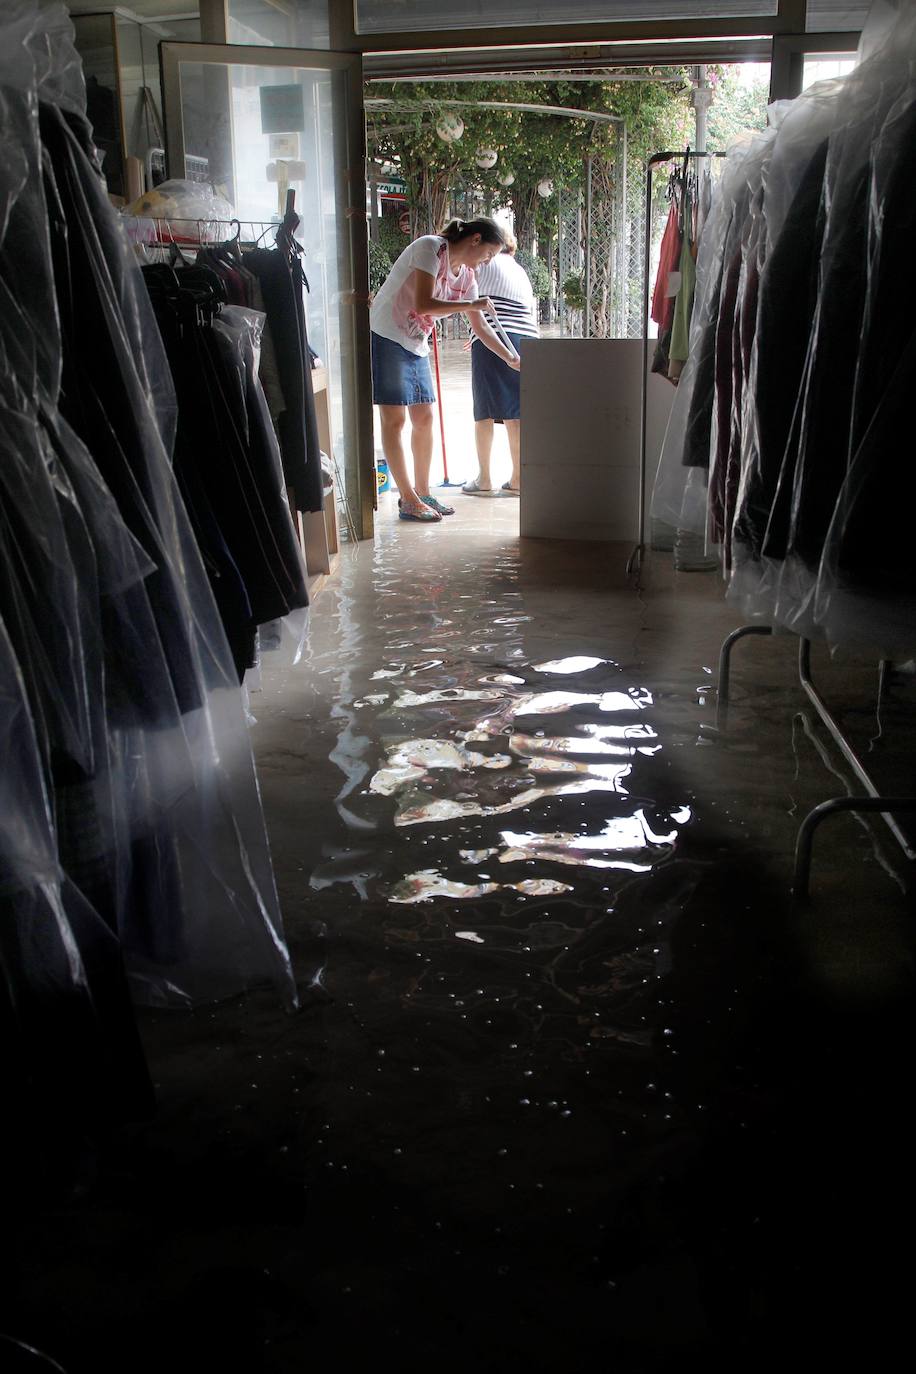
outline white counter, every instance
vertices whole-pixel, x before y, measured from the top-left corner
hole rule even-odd
[[[533,339],[524,341],[521,380],[521,471],[520,534],[526,536],[584,540],[635,541],[637,533],[642,340]],[[664,379],[650,373],[647,412],[647,508],[675,387]],[[654,342],[650,342],[650,365]]]

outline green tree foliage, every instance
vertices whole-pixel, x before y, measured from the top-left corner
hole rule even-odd
[[[585,291],[581,274],[569,274],[562,283],[562,289],[567,305],[573,310],[582,310],[585,306]]]
[[[538,183],[549,178],[559,194],[569,194],[583,188],[586,160],[591,158],[593,203],[610,202],[618,189],[620,124],[590,119],[588,113],[615,115],[627,125],[627,174],[631,186],[643,184],[647,157],[663,149],[681,150],[694,141],[694,117],[689,98],[692,70],[686,67],[627,72],[627,80],[575,81],[371,83],[366,96],[391,102],[368,110],[370,145],[376,157],[396,162],[406,187],[414,234],[439,229],[448,217],[450,194],[464,195],[490,209],[511,208],[521,254],[540,300],[550,293],[550,272],[557,268],[557,194],[544,198],[538,195]],[[709,119],[709,147],[723,149],[744,131],[765,126],[766,82],[744,82],[735,67],[712,67],[708,72],[716,93]],[[594,254],[591,267],[592,332],[599,335],[611,331],[612,255]],[[487,108],[467,101],[496,101],[586,110],[582,119],[543,112]],[[463,137],[450,145],[437,135],[436,125],[444,113],[458,114],[464,123]],[[480,148],[494,148],[499,156],[493,169],[480,169],[475,162]],[[582,309],[585,301],[574,305],[575,286],[554,282],[572,308]],[[392,261],[405,242],[381,242]],[[515,177],[511,187],[501,187],[498,176],[511,171]],[[661,220],[668,210],[662,199],[656,208]]]
[[[416,83],[407,89],[399,83],[373,83],[367,90],[367,100],[383,98],[392,102],[389,108],[367,110],[370,144],[379,158],[396,161],[405,184],[414,233],[432,232],[440,228],[448,217],[449,190],[463,186],[492,192],[495,203],[506,203],[495,173],[505,167],[502,157],[491,174],[476,167],[475,158],[478,147],[495,147],[499,151],[513,145],[521,127],[521,117],[516,112],[487,110],[476,105],[457,109],[447,103],[453,100],[505,100],[505,88],[496,82],[472,83]],[[440,138],[435,127],[444,112],[459,114],[465,126],[462,138],[451,145]]]
[[[369,240],[369,284],[371,293],[377,291],[386,279],[391,269],[392,261],[389,255],[379,242]]]
[[[716,68],[710,72],[710,81],[714,88],[714,99],[709,111],[708,144],[711,149],[726,151],[737,139],[765,128],[767,106],[769,98],[769,82],[766,74],[750,81],[744,80],[740,67],[735,65]]]
[[[388,257],[392,264],[410,242],[410,235],[403,232],[400,228],[398,222],[398,215],[388,214],[382,216],[378,223],[378,243]]]
[[[439,228],[447,215],[449,189],[473,191],[494,208],[511,207],[520,244],[529,248],[537,235],[538,220],[551,219],[551,209],[537,194],[538,182],[550,177],[557,187],[571,188],[581,184],[585,156],[613,155],[617,134],[613,124],[544,113],[449,104],[453,101],[494,101],[569,107],[616,115],[627,121],[631,163],[643,163],[647,154],[663,142],[679,148],[686,141],[692,118],[687,97],[689,82],[687,69],[665,69],[670,81],[662,83],[647,72],[645,81],[574,82],[570,81],[495,82],[371,83],[366,97],[389,100],[389,107],[369,109],[369,134],[377,157],[397,161],[404,179],[416,233]],[[436,124],[445,111],[458,113],[465,124],[463,137],[450,145],[437,136]],[[494,169],[482,170],[475,163],[480,147],[494,147],[500,155]],[[513,171],[516,180],[509,189],[499,185],[499,173]]]
[[[548,297],[550,286],[550,278],[546,264],[542,259],[521,248],[515,255],[518,262],[524,269],[530,280],[535,298],[539,300]]]

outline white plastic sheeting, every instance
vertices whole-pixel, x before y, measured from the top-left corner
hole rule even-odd
[[[8,0],[0,15],[0,528],[5,563],[1,607],[3,694],[16,708],[4,713],[4,782],[17,818],[0,831],[0,888],[6,905],[51,911],[59,956],[47,961],[28,921],[4,925],[2,956],[8,984],[73,1001],[88,989],[83,945],[105,944],[126,967],[134,999],[153,1005],[193,1005],[267,982],[292,1009],[296,992],[282,925],[240,691],[208,582],[169,464],[176,413],[173,388],[143,282],[93,159],[80,65],[63,5],[45,0]]]

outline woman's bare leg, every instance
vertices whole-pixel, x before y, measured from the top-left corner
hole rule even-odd
[[[416,493],[421,497],[429,494],[429,480],[432,456],[434,427],[433,420],[433,405],[428,402],[408,406],[411,424],[411,446],[414,468],[414,484]]]
[[[520,420],[507,420],[504,422],[507,433],[512,463],[512,473],[510,479],[510,485],[513,490],[520,490]]]
[[[428,509],[423,503],[408,473],[403,444],[403,432],[406,421],[407,410],[406,406],[380,405],[379,409],[383,452],[388,464],[389,472],[397,487],[404,508],[418,514]]]
[[[477,480],[480,490],[489,490],[492,486],[490,467],[492,447],[494,434],[494,423],[492,419],[475,421],[475,438],[479,469]]]

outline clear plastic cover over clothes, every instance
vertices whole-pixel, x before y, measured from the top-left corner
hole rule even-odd
[[[142,278],[99,174],[86,118],[81,70],[64,5],[46,0],[11,0],[0,12],[0,532],[5,571],[0,600],[5,693],[16,709],[4,714],[4,785],[19,789],[17,820],[0,830],[2,884],[46,904],[65,890],[73,900],[53,899],[60,957],[48,961],[41,976],[62,995],[93,995],[83,942],[107,941],[116,968],[123,958],[134,999],[152,1005],[192,1005],[270,981],[291,1009],[297,995],[284,936],[241,696],[222,626],[170,464],[175,425],[175,393]],[[24,986],[38,976],[35,945],[19,938],[18,953],[3,948],[4,969],[22,959]]]
[[[867,646],[889,657],[911,656],[916,648],[916,572],[910,551],[916,482],[908,438],[912,418],[905,408],[916,384],[916,335],[907,296],[916,228],[916,8],[906,0],[875,0],[861,41],[857,66],[844,77],[807,89],[752,145],[732,153],[701,237],[691,353],[671,417],[653,496],[652,515],[669,523],[701,520],[708,542],[721,546],[730,597],[744,614],[831,644]],[[689,511],[688,467],[710,472],[704,509]]]

